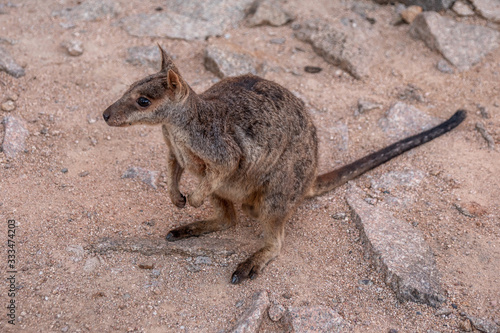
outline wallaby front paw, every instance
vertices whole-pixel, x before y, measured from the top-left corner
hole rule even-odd
[[[202,197],[201,197],[195,193],[192,193],[188,195],[188,201],[191,206],[196,208],[200,207],[203,203],[204,198]]]
[[[186,196],[179,192],[177,195],[170,195],[172,203],[179,208],[184,208],[186,204]]]

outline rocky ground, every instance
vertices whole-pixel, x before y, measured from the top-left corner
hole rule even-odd
[[[500,323],[500,183],[499,127],[500,101],[500,16],[498,3],[493,0],[449,1],[413,1],[425,8],[386,4],[369,1],[265,1],[257,6],[250,0],[166,1],[20,0],[0,3],[0,87],[2,151],[0,155],[0,215],[3,252],[0,327],[1,332],[269,332],[446,332],[469,331],[498,332]],[[251,72],[282,84],[305,101],[319,130],[321,171],[330,170],[450,117],[458,109],[468,110],[468,118],[457,129],[384,165],[326,195],[305,202],[287,224],[284,250],[256,279],[236,286],[228,283],[236,264],[258,248],[262,231],[257,222],[241,214],[238,227],[184,242],[166,243],[163,239],[170,228],[211,215],[211,207],[176,209],[166,196],[164,171],[167,151],[158,127],[109,128],[102,119],[102,112],[136,80],[159,69],[158,43],[164,46],[194,90],[200,93],[225,76]],[[188,174],[181,185],[185,194],[196,182]]]

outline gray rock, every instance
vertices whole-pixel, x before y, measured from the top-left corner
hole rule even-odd
[[[446,307],[442,307],[436,311],[435,314],[437,316],[447,316],[451,314],[452,312],[452,310],[450,308]]]
[[[153,171],[141,168],[142,167],[129,167],[126,171],[122,176],[121,178],[137,178],[139,179],[146,184],[155,189],[157,189],[157,185],[158,181],[159,173],[158,171]]]
[[[25,75],[25,70],[21,66],[17,64],[15,60],[13,59],[8,51],[2,47],[0,47],[0,71],[4,71],[10,75],[16,78],[17,78],[21,77]]]
[[[250,16],[248,19],[248,24],[251,26],[267,25],[276,26],[280,26],[285,24],[293,20],[293,16],[284,10],[277,1],[271,0],[257,0],[251,8],[250,11]]]
[[[442,293],[435,261],[432,251],[420,232],[406,223],[393,217],[389,212],[379,207],[375,207],[368,204],[363,200],[364,192],[352,184],[348,190],[347,201],[351,209],[353,219],[358,227],[365,251],[366,256],[370,258],[376,269],[383,274],[386,284],[391,287],[400,301],[412,301],[436,306],[444,300]]]
[[[68,245],[66,249],[66,251],[71,253],[74,255],[71,257],[71,261],[72,260],[75,262],[81,261],[83,258],[85,253],[83,247],[80,245]]]
[[[472,3],[476,10],[480,15],[488,20],[498,23],[500,23],[500,1],[496,0],[471,0]]]
[[[361,79],[368,76],[371,62],[371,58],[366,46],[367,38],[362,29],[355,29],[351,27],[335,27],[324,21],[318,20],[310,20],[299,25],[294,35],[300,40],[311,44],[315,52],[322,57],[328,62],[339,67],[357,79]]]
[[[425,11],[439,11],[445,9],[447,9],[453,4],[454,0],[398,0],[398,2],[400,2],[406,5],[407,6],[411,6],[413,5],[422,7]],[[376,2],[380,4],[387,4],[391,2],[393,2],[389,0],[373,0]]]
[[[282,305],[276,302],[273,302],[270,306],[268,311],[268,315],[271,320],[275,322],[279,321],[283,316],[284,315],[286,310],[285,309]]]
[[[282,321],[284,322],[286,331],[298,333],[307,332],[328,333],[345,332],[349,330],[349,326],[339,314],[331,308],[324,306],[304,306],[302,307],[290,307],[283,317]]]
[[[441,60],[440,59],[436,65],[436,68],[443,73],[450,74],[454,74],[454,70],[449,64],[446,60],[442,59]]]
[[[366,112],[371,110],[376,109],[382,108],[382,104],[377,103],[366,99],[359,99],[357,104],[357,108],[355,112],[355,116]]]
[[[208,45],[205,50],[204,61],[205,68],[221,78],[240,75],[249,73],[254,74],[262,74],[263,70],[263,64],[258,61],[256,56],[237,45],[226,41],[221,41]]]
[[[29,135],[29,132],[26,128],[24,121],[13,116],[10,115],[3,118],[3,122],[5,130],[4,133],[4,138],[2,146],[4,154],[9,158],[15,158],[19,152],[23,152],[25,149],[25,143],[26,139]]]
[[[155,255],[184,255],[193,257],[198,256],[212,256],[217,255],[226,257],[234,254],[233,248],[239,248],[244,245],[236,243],[232,240],[220,239],[215,240],[207,238],[195,238],[174,242],[167,242],[163,239],[122,239],[118,238],[114,239],[108,238],[103,238],[88,247],[91,251],[97,253],[105,253],[111,251],[118,251],[138,253],[148,256]]]
[[[406,86],[397,88],[396,90],[397,92],[397,96],[399,100],[411,101],[420,102],[425,102],[425,98],[422,94],[422,90],[416,86],[412,84],[407,84]]]
[[[100,263],[99,259],[96,257],[90,257],[92,258],[88,258],[85,263],[83,269],[85,272],[90,273],[94,271],[99,267]]]
[[[495,141],[481,122],[477,122],[476,125],[476,130],[481,134],[488,144],[488,147],[491,149],[495,150]]]
[[[472,66],[480,62],[484,56],[499,47],[500,32],[482,26],[459,23],[449,18],[444,17],[435,12],[424,12],[418,16],[413,22],[410,28],[410,34],[414,37],[423,40],[430,49],[440,52],[444,57],[447,60],[461,71],[467,70]]]
[[[274,38],[269,41],[272,44],[276,44],[280,45],[285,43],[286,41],[286,39],[284,38]]]
[[[328,132],[330,136],[330,140],[332,140],[335,144],[336,142],[336,149],[340,150],[341,151],[345,151],[348,149],[349,143],[349,136],[348,127],[344,122],[340,121],[336,123],[334,127],[330,127],[328,128]]]
[[[235,333],[244,333],[259,332],[259,328],[264,318],[266,312],[270,305],[268,296],[267,291],[263,290],[255,293],[252,298],[252,304],[238,320],[237,324],[228,332]]]
[[[79,56],[83,54],[83,44],[81,41],[77,40],[69,40],[61,43],[61,45],[66,51],[70,56]]]
[[[208,265],[212,264],[212,259],[210,257],[204,256],[199,256],[195,258],[194,263],[195,264],[197,265],[202,264]]]
[[[147,14],[142,13],[125,17],[120,22],[121,26],[132,36],[141,37],[149,36],[154,37],[164,37],[189,40],[204,39],[209,36],[219,36],[223,34],[225,30],[237,26],[238,23],[244,19],[245,13],[253,0],[207,0],[201,2],[197,0],[171,0],[166,11],[161,13]]]
[[[441,122],[438,118],[432,117],[422,112],[418,109],[402,102],[397,102],[385,113],[384,117],[379,120],[379,125],[388,137],[393,140],[401,139],[418,133],[431,128]]]
[[[154,68],[160,68],[160,63],[161,55],[158,46],[139,46],[137,47],[132,47],[127,49],[128,56],[126,60],[127,62],[137,66],[141,65],[144,66],[148,66]]]
[[[471,16],[475,14],[473,10],[469,7],[469,5],[461,1],[457,1],[453,4],[452,9],[457,15],[462,16]]]
[[[489,320],[476,317],[468,315],[465,316],[471,321],[473,327],[482,332],[487,333],[499,333],[500,331],[499,326],[497,326],[495,322]]]
[[[377,190],[387,190],[392,191],[399,187],[404,187],[409,188],[413,187],[418,186],[425,176],[424,172],[420,170],[409,170],[407,171],[391,171],[371,180],[371,188]]]
[[[76,6],[60,11],[56,11],[52,12],[52,16],[60,16],[64,17],[70,21],[94,21],[102,19],[108,17],[115,17],[120,11],[120,9],[115,1],[111,0],[87,0]]]

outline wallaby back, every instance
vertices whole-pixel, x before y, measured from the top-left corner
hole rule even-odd
[[[327,173],[317,176],[315,182],[307,197],[312,197],[317,196],[332,190],[337,187],[378,166],[407,151],[432,140],[448,132],[459,125],[466,117],[466,112],[463,110],[458,110],[453,116],[444,122],[428,130],[423,132],[399,141],[393,144],[346,165]]]

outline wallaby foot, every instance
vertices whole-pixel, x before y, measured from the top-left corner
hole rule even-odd
[[[284,226],[287,216],[282,216],[278,218],[268,218],[260,220],[264,229],[265,245],[246,260],[239,264],[232,276],[231,281],[232,284],[237,284],[248,278],[253,279],[257,276],[270,261],[279,255],[284,237]]]
[[[267,264],[270,261],[274,258],[279,255],[280,249],[275,246],[268,246],[266,245],[252,255],[246,260],[239,264],[237,268],[232,275],[231,282],[233,284],[238,284],[248,278],[253,279],[258,275]]]
[[[217,231],[224,230],[236,224],[237,220],[236,212],[232,203],[213,194],[210,198],[216,212],[215,218],[207,220],[196,221],[174,229],[169,232],[166,237],[166,241],[175,241],[186,238],[193,237],[197,237],[201,235]]]

